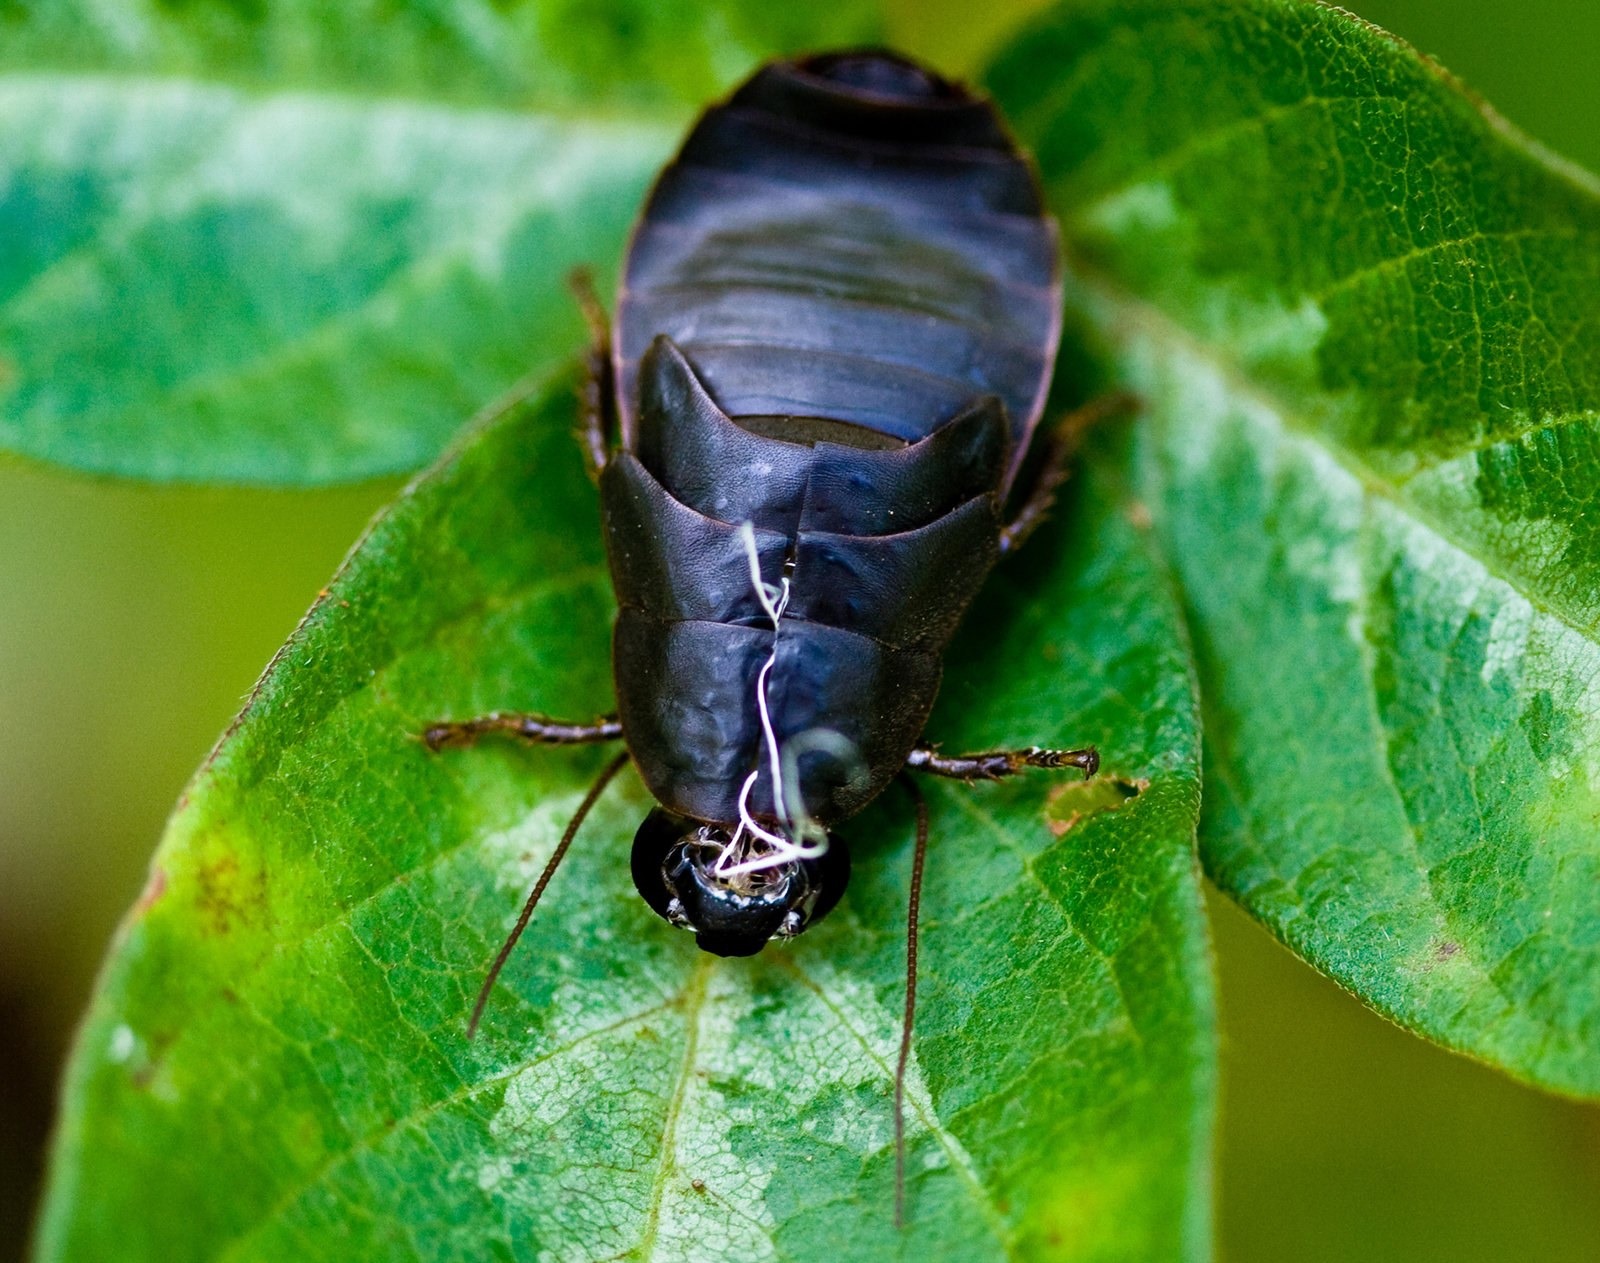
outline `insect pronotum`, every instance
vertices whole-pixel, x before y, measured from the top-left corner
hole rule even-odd
[[[903,1088],[915,1003],[918,904],[928,833],[926,806],[908,771],[978,781],[1037,767],[1097,770],[1096,750],[1018,749],[949,757],[923,742],[947,642],[993,565],[1020,545],[1048,508],[1077,426],[1063,426],[1028,488],[1013,487],[1044,403],[1060,328],[1058,237],[1031,170],[988,101],[898,55],[848,50],[768,65],[702,117],[656,183],[631,239],[612,331],[592,294],[584,302],[597,336],[586,395],[585,446],[600,488],[606,546],[619,609],[612,641],[617,715],[587,725],[510,712],[431,726],[424,736],[434,750],[493,732],[549,744],[624,741],[579,808],[488,974],[469,1022],[474,1032],[499,972],[590,807],[630,758],[657,802],[633,841],[632,877],[649,906],[711,953],[740,957],[802,932],[837,904],[851,872],[848,845],[835,829],[901,777],[912,796],[917,828],[908,911],[906,1004],[895,1089],[897,1220],[904,1200]]]

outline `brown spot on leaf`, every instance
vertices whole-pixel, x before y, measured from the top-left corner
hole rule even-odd
[[[1434,951],[1435,959],[1439,961],[1447,960],[1458,954],[1462,949],[1460,943],[1449,940],[1441,940],[1435,944]]]
[[[1148,506],[1140,500],[1133,500],[1126,505],[1126,515],[1128,522],[1137,529],[1142,531],[1150,529],[1153,523],[1153,516]]]
[[[706,1184],[701,1178],[693,1178],[691,1181],[691,1187],[698,1193],[704,1193],[706,1190]]]
[[[1047,799],[1045,813],[1046,824],[1056,837],[1061,837],[1087,817],[1105,811],[1116,810],[1148,788],[1150,782],[1145,779],[1131,779],[1108,774],[1085,781],[1067,781],[1053,789]]]
[[[136,1091],[147,1093],[155,1089],[165,1056],[176,1038],[172,1031],[154,1031],[147,1037],[142,1054],[129,1070],[129,1082]]]
[[[266,895],[264,874],[245,874],[236,856],[225,853],[197,867],[195,872],[196,906],[204,930],[213,935],[226,935],[238,926],[261,921],[265,915]]]

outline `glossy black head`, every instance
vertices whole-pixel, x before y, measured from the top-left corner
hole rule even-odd
[[[773,868],[724,876],[717,874],[714,866],[729,835],[725,829],[689,821],[658,808],[650,813],[637,831],[632,854],[632,872],[637,890],[657,913],[675,925],[695,931],[699,948],[720,956],[754,956],[770,939],[794,937],[831,910],[844,891],[850,872],[849,852],[842,840],[831,834],[828,850],[820,857],[786,862]]]

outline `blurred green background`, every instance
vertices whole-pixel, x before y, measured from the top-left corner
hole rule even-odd
[[[0,1258],[21,1254],[59,1065],[114,923],[141,886],[147,856],[182,785],[370,515],[396,490],[392,481],[320,493],[157,489],[99,482],[0,461]],[[1223,1108],[1217,1172],[1222,1260],[1593,1260],[1600,1257],[1600,1110],[1544,1096],[1405,1035],[1296,961],[1223,900],[1212,900],[1223,1020]],[[1434,55],[1524,128],[1565,155],[1600,170],[1600,6],[1593,0],[1368,0],[1360,12]],[[965,0],[901,5],[913,46],[936,57],[950,33],[974,23]],[[988,10],[997,26],[1018,0]]]

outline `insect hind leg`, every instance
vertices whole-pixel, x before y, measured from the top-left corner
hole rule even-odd
[[[1081,445],[1084,435],[1096,424],[1137,411],[1140,405],[1138,398],[1127,392],[1118,391],[1094,399],[1062,417],[1052,428],[1042,463],[1027,496],[1013,517],[1002,529],[999,541],[999,554],[1007,555],[1017,550],[1043,521],[1054,503],[1056,493],[1068,476],[1068,463]]]
[[[463,721],[440,721],[428,726],[420,737],[430,750],[472,745],[482,736],[496,734],[510,736],[532,744],[563,745],[590,744],[620,739],[623,734],[620,722],[613,716],[601,718],[587,724],[560,721],[535,713],[509,712],[493,712]]]
[[[993,751],[948,757],[929,745],[914,748],[906,762],[907,769],[963,781],[998,780],[1018,773],[1028,768],[1057,769],[1072,767],[1082,770],[1085,780],[1094,776],[1099,766],[1099,756],[1095,746],[1066,750],[1031,747],[1007,751]]]
[[[590,332],[590,345],[585,357],[586,371],[580,394],[580,416],[579,439],[584,451],[591,478],[597,478],[608,462],[618,428],[614,366],[611,354],[611,332],[609,319],[596,290],[592,273],[587,267],[580,266],[569,272],[567,281]]]

